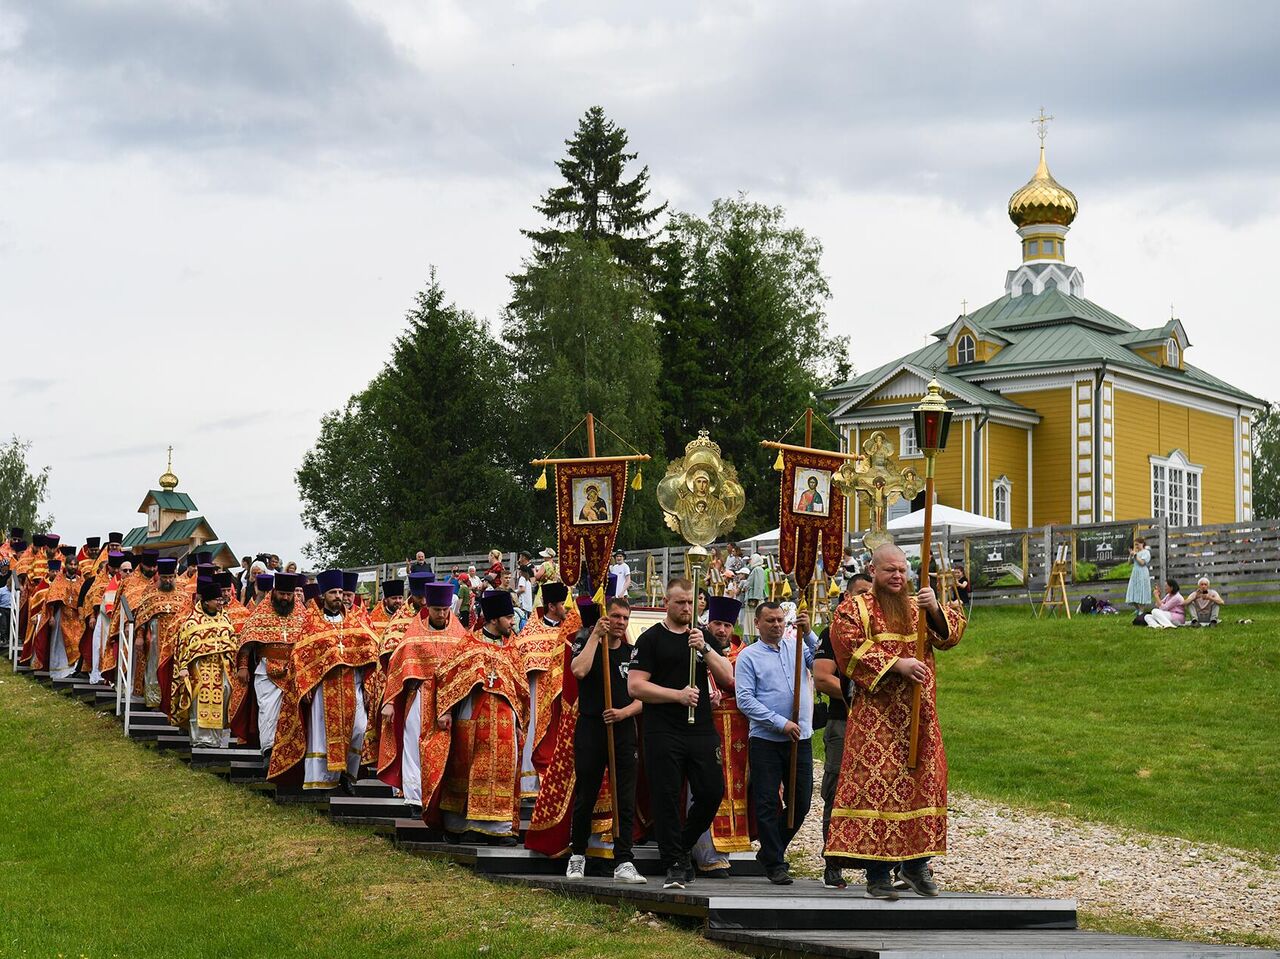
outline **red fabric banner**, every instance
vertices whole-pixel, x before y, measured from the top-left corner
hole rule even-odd
[[[805,452],[784,450],[780,490],[780,521],[779,564],[784,573],[793,573],[800,590],[807,588],[813,578],[820,533],[822,542],[824,568],[829,571],[837,568],[841,557],[844,522],[844,499],[831,480],[844,463],[843,458],[815,451]]]
[[[627,462],[615,460],[589,460],[575,463],[556,465],[556,494],[559,562],[561,579],[568,587],[577,584],[582,564],[586,563],[593,589],[605,583],[609,564],[627,488]]]

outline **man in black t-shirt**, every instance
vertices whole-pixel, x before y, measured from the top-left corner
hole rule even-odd
[[[823,833],[825,846],[843,754],[848,708],[852,693],[852,682],[846,677],[838,676],[834,652],[830,642],[829,629],[824,629],[820,636],[820,645],[815,657],[813,675],[817,691],[826,694],[830,700],[827,722],[823,730],[824,755],[823,774],[820,791],[823,802]],[[846,596],[869,592],[872,587],[872,578],[864,573],[857,573],[851,578]],[[828,864],[824,871],[824,884],[829,888],[845,888],[846,884],[839,866]]]
[[[643,748],[660,856],[667,870],[664,888],[684,888],[694,877],[690,850],[713,821],[725,790],[720,745],[713,723],[707,671],[727,689],[733,682],[733,667],[693,624],[693,585],[688,579],[672,579],[666,586],[666,617],[639,636],[628,676],[629,696],[644,703]],[[692,802],[681,826],[681,795],[686,780]],[[694,686],[689,685],[689,650],[697,652]],[[689,707],[694,707],[694,722],[688,723]]]
[[[606,728],[612,727],[614,736],[618,835],[613,839],[614,881],[641,884],[647,881],[634,867],[631,850],[635,804],[637,745],[635,717],[644,706],[630,697],[627,686],[632,651],[626,641],[631,606],[625,597],[615,597],[608,602],[607,618],[599,619],[599,605],[579,602],[583,625],[573,640],[572,674],[578,681],[578,717],[574,737],[575,794],[571,825],[571,853],[566,879],[583,879],[594,808],[608,764]],[[605,709],[603,657],[599,646],[608,641],[609,654],[611,709]]]

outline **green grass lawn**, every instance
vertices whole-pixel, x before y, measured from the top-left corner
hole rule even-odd
[[[1226,607],[1224,625],[1211,629],[1157,630],[1130,626],[1130,616],[1097,616],[1036,620],[1026,607],[979,608],[960,646],[939,656],[940,709],[953,789],[1022,806],[1154,832],[1276,853],[1280,848],[1280,606]],[[1253,625],[1235,625],[1242,616],[1254,619]]]
[[[488,882],[454,866],[433,863],[396,851],[388,841],[365,832],[332,825],[315,813],[281,806],[125,740],[118,725],[5,669],[0,677],[0,956],[128,957],[393,957],[674,957],[731,955],[688,931],[631,922],[629,914],[606,906]]]

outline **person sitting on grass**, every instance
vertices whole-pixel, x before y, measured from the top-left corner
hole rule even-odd
[[[1179,590],[1179,586],[1175,579],[1167,579],[1165,583],[1165,590],[1159,606],[1152,609],[1150,613],[1145,616],[1145,621],[1148,626],[1155,628],[1169,628],[1183,625],[1185,621],[1185,601]]]
[[[1224,600],[1218,592],[1210,587],[1210,580],[1206,577],[1201,577],[1198,581],[1196,590],[1187,600],[1187,604],[1190,608],[1190,613],[1193,618],[1191,624],[1197,626],[1216,626],[1219,621],[1220,608],[1224,605]]]

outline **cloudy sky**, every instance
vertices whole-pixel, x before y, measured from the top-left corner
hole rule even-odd
[[[453,300],[495,321],[526,245],[520,236],[582,111],[596,103],[625,128],[651,174],[656,198],[696,213],[735,191],[787,207],[791,221],[824,242],[832,327],[853,335],[855,366],[864,370],[918,345],[960,310],[996,298],[1019,249],[1003,205],[1036,166],[1033,117],[1042,104],[1055,117],[1048,140],[1052,171],[1081,201],[1067,257],[1087,275],[1086,295],[1142,327],[1161,324],[1175,308],[1194,342],[1189,360],[1259,395],[1277,398],[1271,280],[1280,233],[1280,72],[1275,70],[1280,8],[1274,1],[1033,4],[836,2],[440,3],[381,0],[0,2],[0,308],[8,375],[0,385],[1,431],[34,440],[33,462],[53,466],[49,503],[65,542],[141,521],[134,511],[163,468],[169,443],[183,488],[239,553],[269,548],[293,559],[306,541],[292,476],[321,417],[372,378],[431,264]]]

